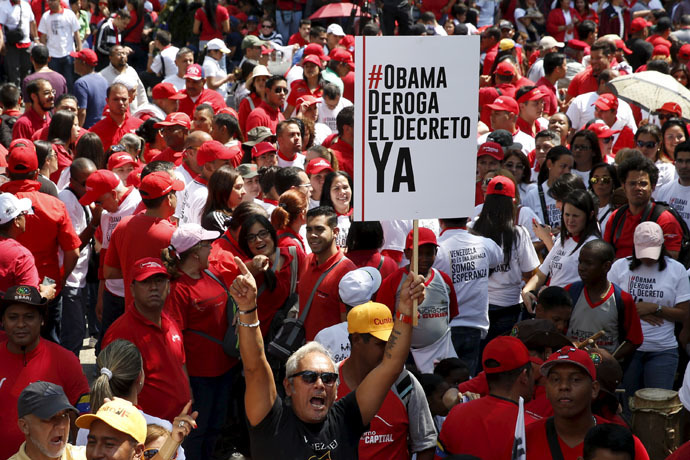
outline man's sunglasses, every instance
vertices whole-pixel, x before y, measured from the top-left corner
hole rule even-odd
[[[313,384],[320,378],[324,385],[328,386],[332,385],[337,381],[338,377],[338,373],[328,372],[324,372],[320,373],[313,371],[307,370],[305,371],[298,372],[288,377],[290,378],[301,377],[304,382],[308,384]]]

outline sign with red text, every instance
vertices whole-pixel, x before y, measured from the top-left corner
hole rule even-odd
[[[476,169],[479,70],[479,36],[445,36],[356,37],[354,148],[354,220],[379,220],[465,217],[473,215]]]

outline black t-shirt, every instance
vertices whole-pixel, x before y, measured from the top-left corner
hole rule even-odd
[[[358,458],[358,448],[360,437],[369,428],[363,425],[360,411],[356,399],[356,392],[352,392],[332,405],[325,422],[311,425],[298,419],[291,408],[278,396],[272,408],[265,418],[255,427],[249,427],[251,446],[251,459],[256,460],[273,460],[277,459],[294,460],[322,459],[337,460],[352,460]]]
[[[631,38],[626,42],[626,46],[634,53],[626,56],[626,59],[635,70],[639,67],[647,62],[652,55],[653,49],[653,45],[640,38]]]

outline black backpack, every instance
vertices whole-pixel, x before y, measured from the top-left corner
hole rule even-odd
[[[640,222],[651,221],[656,222],[661,214],[667,210],[675,218],[682,230],[682,237],[678,260],[686,269],[690,267],[690,230],[684,219],[680,215],[672,206],[665,202],[651,200],[647,205],[642,214]],[[620,207],[615,213],[611,223],[610,239],[608,242],[615,247],[624,226],[625,214],[629,206],[627,204]]]

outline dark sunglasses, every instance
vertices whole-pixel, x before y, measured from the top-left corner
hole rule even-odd
[[[273,90],[276,94],[286,93],[285,94],[289,93],[288,92],[288,89],[285,87],[278,87]]]
[[[657,116],[659,120],[666,120],[674,117],[676,115],[672,114],[664,114],[658,113]]]
[[[609,184],[612,182],[612,178],[608,176],[605,176],[600,178],[594,177],[590,178],[590,183],[594,185],[600,182],[603,184]]]
[[[637,140],[636,143],[637,147],[643,148],[647,148],[649,149],[657,147],[658,143],[653,141],[643,142],[645,141],[641,141]]]
[[[607,144],[611,143],[613,139],[613,137],[609,137],[605,138],[602,138],[601,141],[602,143]]]
[[[328,386],[332,385],[337,381],[338,377],[338,373],[329,372],[325,372],[319,373],[314,371],[306,370],[293,374],[288,378],[301,377],[304,382],[308,384],[313,384],[320,378],[324,385]]]

